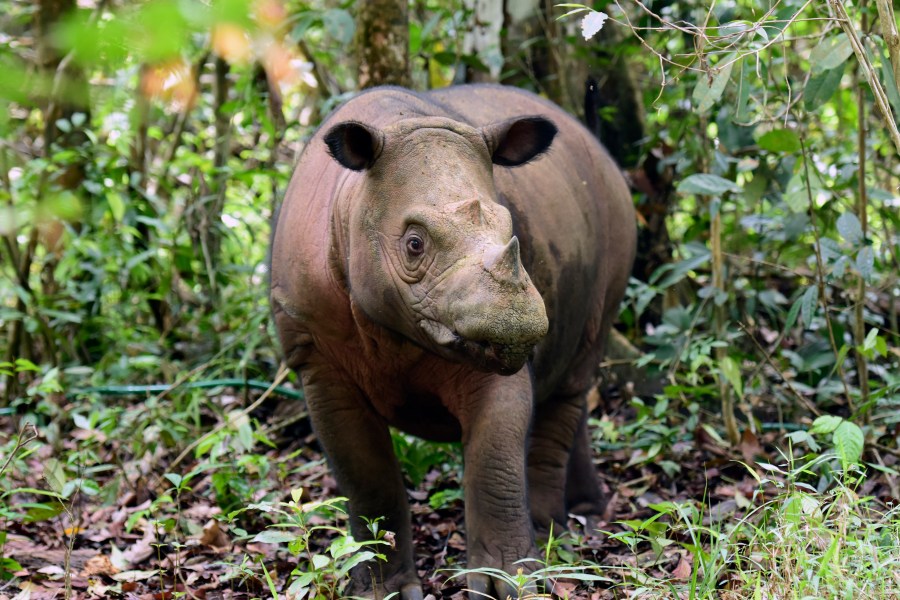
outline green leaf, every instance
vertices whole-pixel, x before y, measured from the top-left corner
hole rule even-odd
[[[859,220],[855,214],[851,212],[844,212],[838,219],[836,224],[839,233],[844,240],[853,245],[857,245],[862,241],[864,237],[861,225]]]
[[[173,0],[157,0],[143,4],[129,20],[131,47],[135,47],[147,62],[158,62],[171,59],[179,56],[188,43],[190,33],[187,22],[177,3]]]
[[[871,350],[875,348],[876,340],[878,337],[878,328],[872,328],[868,333],[861,347],[865,350]]]
[[[828,575],[830,569],[840,566],[840,562],[833,560],[842,541],[841,536],[834,536],[826,552],[819,561],[819,568],[817,572],[817,578],[821,578]]]
[[[0,557],[0,580],[9,581],[14,576],[12,574],[22,570],[23,568],[20,564],[13,559]]]
[[[832,438],[836,451],[842,462],[843,467],[845,471],[851,466],[859,463],[861,458],[864,444],[864,435],[862,429],[857,425],[849,421],[843,420],[833,433]]]
[[[810,55],[811,70],[814,75],[843,65],[848,58],[853,54],[853,48],[846,34],[842,33],[824,40],[820,44],[816,45]]]
[[[783,194],[783,199],[790,209],[792,211],[796,213],[806,212],[809,207],[809,200],[810,194],[814,200],[818,195],[821,189],[821,184],[815,176],[812,176],[810,183],[810,191],[807,190],[807,183],[804,169],[801,169],[793,175],[789,181]]]
[[[331,560],[327,555],[321,554],[314,554],[311,560],[313,569],[318,570],[322,570],[330,564]]]
[[[799,298],[791,307],[787,316],[784,326],[784,330],[787,331],[791,329],[795,324],[800,311],[801,305],[801,301]]]
[[[755,75],[752,68],[746,67],[745,61],[740,60],[740,69],[738,77],[739,84],[735,112],[735,121],[739,123],[744,123],[750,120],[749,102],[751,87],[751,77]]]
[[[874,268],[874,254],[872,248],[869,246],[864,246],[859,252],[856,257],[855,265],[858,272],[866,281],[870,281],[872,279]]]
[[[736,361],[727,355],[720,363],[719,367],[722,374],[735,391],[738,397],[743,397],[743,388],[740,370]]]
[[[806,85],[804,92],[804,105],[807,111],[812,111],[817,109],[831,98],[840,86],[845,69],[846,62],[837,67],[811,76]]]
[[[713,174],[693,174],[681,181],[677,187],[678,192],[684,194],[713,195],[717,196],[727,192],[736,192],[740,191],[740,187],[735,183],[729,180]]]
[[[277,598],[278,596],[277,590],[267,568],[266,568],[264,560],[261,555],[259,558],[259,563],[263,571],[264,577],[268,585],[269,591],[273,598]]]
[[[40,368],[31,361],[27,359],[23,358],[19,358],[15,360],[16,371],[19,372],[29,371],[36,372],[40,372]]]
[[[808,327],[811,325],[812,319],[815,313],[818,300],[818,288],[815,286],[809,286],[799,300],[801,307],[801,314],[804,324]]]
[[[282,543],[288,543],[297,538],[297,534],[287,531],[270,529],[261,532],[254,537],[252,541],[255,542],[275,544]]]
[[[708,112],[716,102],[720,99],[729,80],[734,64],[732,61],[734,54],[726,56],[723,60],[726,64],[724,67],[712,69],[711,77],[706,74],[701,73],[697,84],[693,93],[693,100],[696,105],[697,109],[701,113]]]
[[[58,502],[54,504],[36,503],[29,503],[18,508],[27,508],[25,516],[23,520],[27,523],[31,523],[49,520],[55,518],[63,512],[64,508],[62,503]]]
[[[61,493],[67,482],[68,482],[63,465],[60,461],[54,458],[51,458],[44,462],[44,477],[53,492]]]
[[[883,357],[887,355],[888,349],[887,343],[885,338],[881,336],[877,336],[875,340],[875,352],[879,355]]]
[[[787,129],[776,129],[768,132],[761,136],[758,141],[759,146],[763,149],[772,152],[796,153],[801,151],[801,143],[799,138],[794,131]]]
[[[831,415],[821,415],[814,421],[809,431],[812,434],[827,434],[836,431],[837,429],[844,420],[842,417]]]
[[[898,87],[898,83],[895,79],[891,61],[886,59],[882,58],[882,72],[884,81],[884,85],[889,102],[893,108],[896,115],[900,116],[900,87]]]
[[[332,9],[325,12],[323,16],[323,21],[325,28],[332,37],[342,45],[349,45],[353,40],[355,29],[355,21],[348,11],[341,9]]]
[[[163,475],[167,479],[172,483],[175,488],[180,488],[183,478],[180,474],[172,473],[167,473]]]
[[[383,556],[371,551],[360,551],[355,554],[342,563],[340,569],[337,570],[338,579],[343,579],[354,567],[367,561],[382,557]]]
[[[110,191],[105,196],[113,217],[116,222],[121,223],[125,213],[125,205],[121,196],[118,192]]]

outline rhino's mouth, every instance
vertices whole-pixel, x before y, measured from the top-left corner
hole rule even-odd
[[[475,367],[483,371],[494,372],[504,375],[510,375],[519,371],[528,359],[534,347],[534,343],[507,344],[485,341],[469,340],[462,337],[456,332],[436,321],[429,319],[424,319],[419,322],[419,326],[435,344],[448,351],[448,358],[472,363]]]

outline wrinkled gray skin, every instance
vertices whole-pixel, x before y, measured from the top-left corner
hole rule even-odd
[[[407,495],[387,427],[391,425],[430,440],[462,440],[465,464],[464,487],[469,568],[534,569],[535,563],[516,563],[535,556],[535,533],[564,527],[568,512],[599,515],[604,505],[591,463],[586,418],[586,394],[593,387],[606,336],[626,286],[634,255],[635,227],[630,193],[615,163],[579,123],[555,106],[527,92],[498,86],[464,86],[420,94],[397,88],[379,88],[360,95],[336,110],[312,139],[298,163],[276,225],[272,251],[272,306],[286,361],[300,374],[315,429],[343,493],[349,496],[353,536],[368,539],[363,517],[386,517],[383,527],[396,532],[396,547],[385,564],[360,566],[354,573],[350,593],[377,597],[397,590],[405,600],[423,597],[414,564]],[[503,597],[514,592],[502,580],[470,574],[469,588]]]

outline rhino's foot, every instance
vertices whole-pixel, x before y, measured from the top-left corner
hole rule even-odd
[[[595,534],[598,530],[603,529],[606,523],[611,519],[616,502],[617,496],[615,496],[608,502],[605,497],[597,501],[583,502],[570,507],[569,512],[581,523],[583,530],[587,533]]]
[[[534,580],[530,579],[523,584],[514,584],[505,578],[494,576],[479,572],[467,574],[467,589],[470,600],[480,600],[489,599],[500,600],[517,599],[537,595],[537,584]]]
[[[552,519],[549,525],[545,523],[534,523],[535,537],[541,546],[546,545],[557,540],[561,537],[567,536],[569,529],[567,524],[563,523],[556,519]]]
[[[535,558],[525,558],[521,560],[508,560],[510,555],[520,557],[535,557],[540,555],[536,547],[532,546],[526,551],[511,551],[507,548],[505,552],[470,552],[468,561],[471,572],[467,573],[467,586],[470,600],[494,599],[499,600],[514,599],[533,596],[544,582],[532,574],[541,566]]]
[[[379,571],[379,567],[384,565],[367,563],[355,568],[351,576],[351,583],[343,593],[347,597],[381,600],[394,593],[399,594],[399,600],[423,600],[424,596],[420,581],[414,569],[399,571],[385,578]]]

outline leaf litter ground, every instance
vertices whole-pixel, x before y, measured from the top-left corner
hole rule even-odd
[[[39,497],[21,490],[6,497],[7,510],[30,518],[6,517],[2,528],[8,534],[2,555],[19,564],[12,580],[0,581],[0,600],[38,600],[54,598],[114,598],[164,600],[172,598],[229,599],[272,598],[270,583],[282,598],[299,558],[286,545],[254,541],[254,535],[271,524],[260,511],[248,510],[229,523],[222,521],[223,511],[215,500],[223,482],[215,480],[215,468],[204,469],[177,498],[164,474],[179,450],[159,447],[155,451],[128,461],[106,458],[118,466],[82,475],[96,484],[96,491],[76,494],[57,515],[43,519],[33,505]],[[746,433],[738,449],[729,450],[704,427],[697,427],[650,460],[646,450],[622,445],[595,452],[596,469],[610,500],[604,518],[587,529],[577,517],[569,522],[574,535],[552,549],[554,561],[586,566],[586,571],[612,580],[594,588],[570,578],[556,581],[555,593],[560,597],[595,599],[630,597],[629,588],[637,572],[648,578],[682,583],[690,579],[695,568],[686,535],[673,527],[664,534],[672,543],[654,547],[649,534],[644,538],[619,537],[650,521],[666,503],[687,503],[699,508],[704,526],[736,520],[767,495],[742,463],[778,461],[776,446],[784,446],[782,434],[774,431],[759,437]],[[409,486],[417,566],[430,599],[464,598],[464,577],[452,577],[454,570],[465,567],[465,529],[459,492],[460,466],[429,458],[419,486]],[[340,495],[305,420],[286,436],[291,442],[263,451],[265,474],[246,472],[248,505],[266,498],[289,502],[292,490],[303,490],[302,503],[333,498]],[[86,431],[74,429],[56,451],[51,443],[42,445],[11,473],[5,484],[11,488],[49,489],[47,466],[74,454]],[[634,415],[620,398],[614,398],[593,413],[605,426],[624,427]],[[325,528],[308,536],[310,544],[300,559],[324,552],[337,534]],[[891,501],[890,488],[881,478],[871,477],[860,492]],[[308,527],[335,525],[346,529],[346,517],[330,521],[314,515],[309,518]],[[104,447],[112,456],[126,444],[105,439]],[[12,419],[3,416],[0,426],[6,431],[14,431]],[[178,466],[183,473],[201,465],[197,461]],[[660,466],[666,461],[676,469]]]

